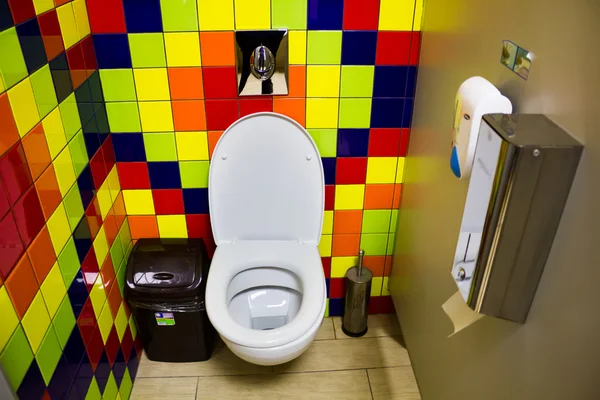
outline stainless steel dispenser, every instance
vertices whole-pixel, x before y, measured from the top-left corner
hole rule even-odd
[[[583,146],[563,130],[543,115],[516,115],[492,114],[484,116],[479,133],[463,217],[452,270],[452,274],[466,303],[476,312],[523,323],[526,319],[545,265],[581,155]]]

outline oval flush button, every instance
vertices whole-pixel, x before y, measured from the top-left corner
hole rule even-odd
[[[252,54],[251,63],[251,71],[254,76],[259,79],[264,81],[270,79],[273,75],[275,71],[275,60],[272,52],[266,46],[262,45],[256,47]]]

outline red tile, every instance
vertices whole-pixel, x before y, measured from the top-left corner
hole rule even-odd
[[[321,257],[322,264],[325,277],[326,278],[330,278],[331,270],[331,257]]]
[[[60,6],[68,3],[69,2],[74,1],[72,0],[54,0],[55,7],[59,7]]]
[[[122,299],[118,283],[117,285],[113,285],[111,290],[108,294],[108,304],[110,308],[113,318],[116,318],[119,309],[122,302]]]
[[[147,162],[118,162],[117,166],[120,183],[122,189],[150,189],[150,183]]]
[[[17,313],[20,319],[24,316],[39,289],[39,285],[37,281],[29,259],[27,255],[23,255],[6,281],[5,285]]]
[[[88,75],[95,70],[98,69],[97,63],[97,59],[95,53],[92,37],[93,36],[89,35],[80,42],[81,44],[82,51],[86,70],[88,71]]]
[[[325,210],[333,210],[334,208],[335,192],[335,185],[325,185],[325,202],[324,206]]]
[[[419,61],[420,51],[421,32],[412,32],[411,35],[411,44],[409,62],[410,65],[417,65]]]
[[[66,52],[68,64],[72,82],[74,89],[76,89],[84,82],[87,77],[87,75],[81,44],[77,43],[67,50]]]
[[[62,52],[64,51],[64,48],[60,26],[55,9],[51,10],[38,16],[38,21],[46,53],[48,60],[52,60]]]
[[[367,164],[367,157],[347,157],[349,158],[338,157],[336,163],[336,184],[364,184],[366,180]]]
[[[397,157],[398,151],[401,133],[401,129],[387,128],[371,128],[369,137],[368,154],[369,157]]]
[[[81,265],[81,268],[84,278],[88,292],[90,292],[99,274],[99,268],[96,257],[95,252],[93,246],[88,252]]]
[[[343,298],[345,295],[345,278],[331,278],[330,281],[330,287],[329,298]]]
[[[105,163],[104,156],[102,151],[97,151],[90,161],[90,169],[92,176],[95,188],[98,190],[103,183],[107,176],[107,172],[105,168]]]
[[[192,214],[186,215],[186,219],[188,234],[188,238],[207,238],[212,236],[212,233],[209,215],[207,214]]]
[[[9,101],[7,94],[5,93],[0,95],[0,156],[2,155],[17,142],[20,138]]]
[[[20,235],[25,247],[28,247],[33,240],[41,230],[45,223],[45,218],[35,189],[32,185],[28,190],[17,202],[13,208],[13,212]]]
[[[93,371],[95,372],[97,367],[100,361],[104,347],[103,340],[99,328],[96,328],[90,336],[89,342],[86,345],[86,349],[90,362]]]
[[[84,342],[87,348],[90,343],[95,330],[96,332],[97,323],[91,300],[88,298],[85,303],[79,316],[77,322],[79,328]]]
[[[53,165],[50,165],[35,182],[35,186],[37,191],[45,218],[48,220],[62,200],[62,196],[60,192]]]
[[[128,362],[134,344],[133,340],[129,326],[128,325],[121,341],[121,347],[123,351],[123,354],[125,358],[125,361]]]
[[[0,274],[4,279],[8,278],[20,257],[24,253],[24,248],[19,235],[16,223],[13,217],[12,213],[7,213],[0,222]]]
[[[234,122],[238,119],[238,100],[207,100],[205,103],[207,122],[207,130],[225,130]]]
[[[240,99],[240,117],[260,112],[273,112],[273,100],[271,96],[264,98]]]
[[[372,296],[370,300],[369,309],[369,314],[394,314],[395,310],[391,296]]]
[[[408,128],[405,128],[401,129],[400,141],[399,150],[398,156],[403,157],[405,157],[407,154],[408,145],[410,136],[410,129]]]
[[[379,8],[380,0],[344,0],[343,30],[378,30]]]
[[[0,180],[0,219],[2,219],[10,209],[10,204],[6,195],[1,179]]]
[[[102,220],[101,213],[98,200],[96,194],[85,212],[86,219],[87,221],[91,236],[91,239],[94,240],[97,234],[101,227],[103,221]]]
[[[15,25],[35,17],[36,15],[33,0],[8,0],[11,11]]]
[[[56,260],[56,256],[47,227],[44,226],[40,232],[27,249],[27,253],[29,257],[38,282],[40,286],[50,271]]]
[[[105,260],[102,268],[100,272],[105,289],[105,294],[109,294],[113,288],[116,281],[116,276],[112,261],[109,255]]]
[[[109,136],[104,142],[101,147],[104,159],[105,167],[108,174],[111,170],[116,163],[116,158],[112,141],[112,137]]]
[[[113,366],[116,360],[117,354],[120,348],[120,344],[118,335],[115,327],[113,326],[110,333],[105,346],[106,353],[111,367]]]
[[[223,99],[236,98],[238,97],[237,90],[237,80],[235,67],[207,67],[203,69],[204,94],[206,99]]]
[[[90,23],[91,31],[93,34],[104,33],[126,33],[126,27],[122,0],[86,0],[88,15]]]
[[[182,190],[176,189],[156,189],[158,190],[152,190],[153,201],[154,200],[155,211],[157,215],[184,214],[184,207]]]
[[[9,150],[0,160],[0,176],[2,180],[10,202],[13,205],[29,187],[32,183],[32,179],[29,170],[22,145],[18,143]]]
[[[376,52],[376,65],[408,65],[410,60],[411,45],[412,39],[412,32],[408,31],[379,31]]]

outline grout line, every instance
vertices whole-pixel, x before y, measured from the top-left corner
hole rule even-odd
[[[198,377],[196,380],[196,388],[195,395],[194,399],[197,399],[198,397],[199,381],[200,378]]]
[[[368,369],[365,369],[366,374],[367,376],[367,380],[369,385],[369,389],[371,394],[371,399],[374,400],[373,392],[370,380],[370,378],[369,374]]]
[[[332,327],[333,325],[334,340],[335,340],[339,339],[337,338],[337,334],[335,324],[333,318],[329,318],[331,321]]]

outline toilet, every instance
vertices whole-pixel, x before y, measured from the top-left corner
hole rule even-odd
[[[262,365],[274,365],[284,363],[298,357],[313,341],[324,317],[326,302],[326,284],[318,246],[321,235],[324,205],[324,179],[322,162],[315,143],[305,129],[291,118],[275,113],[264,112],[250,115],[236,121],[225,131],[217,144],[212,157],[209,176],[209,205],[213,235],[217,246],[212,260],[206,288],[206,308],[210,321],[225,343],[237,356],[251,363]]]

